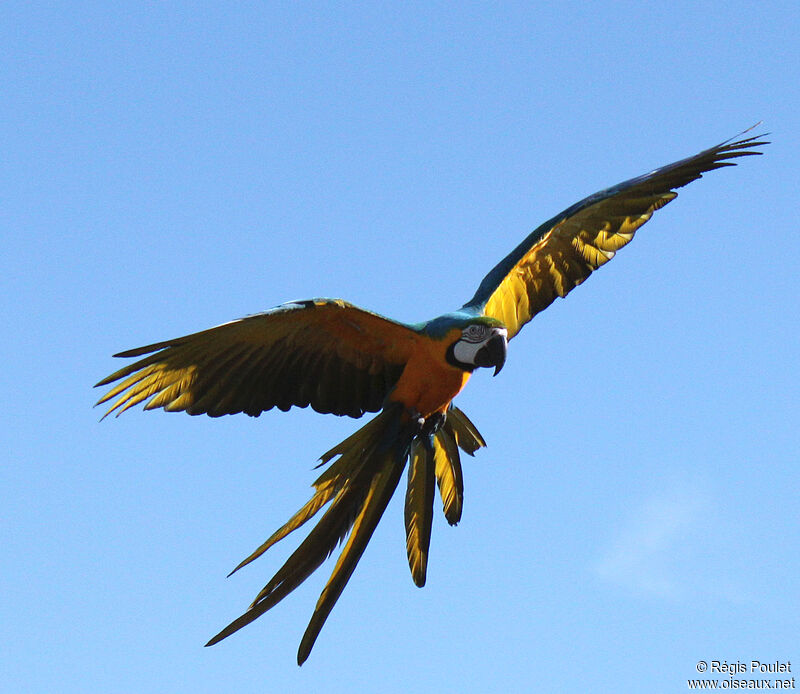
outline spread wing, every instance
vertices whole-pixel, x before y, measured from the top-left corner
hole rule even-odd
[[[293,406],[305,407],[309,405],[318,412],[359,417],[365,412],[380,411],[385,397],[397,381],[419,335],[411,326],[393,321],[340,300],[317,299],[284,304],[271,310],[186,336],[119,353],[117,357],[145,357],[120,369],[96,384],[102,386],[118,381],[96,404],[115,400],[106,414],[123,411],[147,399],[144,409],[162,409],[214,416],[243,412],[254,417],[276,406],[284,411]]]
[[[743,138],[743,134],[700,153],[594,194],[577,203],[538,227],[485,277],[473,298],[463,307],[501,321],[507,326],[509,339],[516,335],[523,326],[558,297],[563,297],[588,277],[596,269],[610,260],[618,250],[630,241],[638,228],[648,221],[654,212],[677,197],[675,190],[701,177],[703,173],[720,167],[736,165],[730,159],[763,153],[753,149],[768,144],[759,136]]]

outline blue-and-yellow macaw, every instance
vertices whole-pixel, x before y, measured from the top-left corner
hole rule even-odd
[[[108,412],[121,412],[146,400],[145,408],[218,416],[242,412],[254,416],[276,407],[285,411],[295,406],[357,418],[370,411],[380,414],[321,457],[322,464],[332,463],[314,483],[314,496],[285,524],[233,571],[254,560],[329,504],[318,523],[258,595],[247,611],[208,642],[211,646],[246,625],[275,605],[313,573],[346,537],[344,546],[314,611],[298,650],[298,664],[305,662],[328,615],[346,585],[409,462],[405,510],[408,558],[413,580],[420,587],[425,583],[435,490],[437,483],[447,521],[453,526],[461,519],[463,483],[459,449],[471,455],[486,444],[474,425],[452,402],[478,367],[492,367],[497,375],[506,360],[507,344],[523,326],[558,297],[564,297],[632,239],[637,229],[677,196],[676,190],[716,168],[733,165],[734,158],[762,153],[755,148],[769,143],[743,134],[703,152],[589,196],[539,226],[489,272],[471,299],[459,309],[418,325],[397,322],[340,300],[322,299],[293,302],[190,335],[119,353],[117,357],[142,357],[97,383],[99,387],[119,381],[97,404],[115,399]]]

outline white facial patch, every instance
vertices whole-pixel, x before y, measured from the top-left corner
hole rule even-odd
[[[484,341],[476,343],[468,342],[462,339],[455,343],[453,350],[453,356],[459,363],[475,366],[475,359],[477,352],[484,346]]]

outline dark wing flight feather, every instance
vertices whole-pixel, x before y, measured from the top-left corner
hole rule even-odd
[[[762,135],[743,138],[743,134],[700,153],[594,194],[577,203],[538,227],[485,277],[474,296],[463,308],[498,319],[507,325],[509,340],[539,312],[583,282],[592,272],[612,258],[617,251],[632,239],[637,229],[650,219],[653,213],[677,197],[675,190],[701,177],[703,173],[722,167],[736,165],[730,159],[762,153],[753,149],[767,144]]]
[[[286,410],[293,406],[310,406],[318,412],[356,417],[380,410],[387,394],[397,381],[418,335],[413,328],[356,307],[341,300],[317,299],[308,301],[288,303],[267,311],[183,337],[119,353],[116,357],[144,357],[115,372],[96,385],[103,386],[118,381],[97,403],[113,401],[107,413],[119,413],[145,400],[145,408],[217,416],[242,412],[254,416],[274,407]]]

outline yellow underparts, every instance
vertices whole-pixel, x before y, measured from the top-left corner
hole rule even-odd
[[[402,403],[406,409],[415,411],[425,418],[437,412],[445,413],[450,403],[466,384],[471,374],[449,364],[446,359],[447,348],[460,337],[461,331],[453,328],[442,340],[424,339],[419,341],[414,352],[408,361],[399,380],[389,397],[390,401]]]

